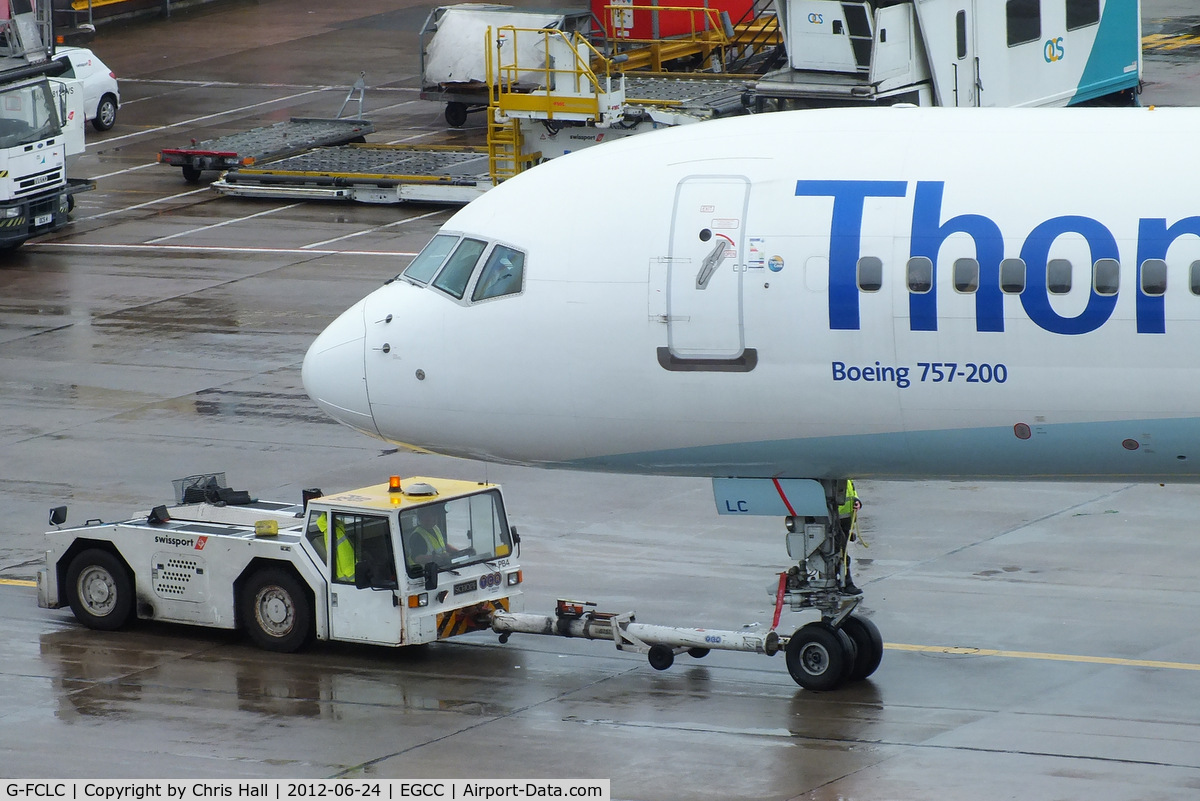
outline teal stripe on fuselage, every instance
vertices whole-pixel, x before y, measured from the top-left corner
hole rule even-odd
[[[1032,437],[1020,440],[1012,427],[858,435],[718,445],[615,455],[573,461],[559,466],[575,469],[691,476],[830,478],[943,479],[1012,480],[1046,478],[1091,481],[1200,482],[1200,418],[1041,425],[1031,423]],[[1133,451],[1126,444],[1138,443]]]
[[[1139,0],[1106,0],[1094,44],[1085,67],[1076,93],[1069,104],[1078,104],[1120,91],[1137,87],[1140,77],[1137,71],[1125,72],[1130,65],[1136,65],[1139,59],[1141,44],[1139,35]]]

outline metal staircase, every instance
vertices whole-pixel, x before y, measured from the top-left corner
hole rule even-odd
[[[537,163],[542,153],[524,153],[520,120],[542,120],[548,122],[589,122],[605,127],[621,119],[625,101],[624,80],[581,34],[552,29],[537,30],[504,26],[487,32],[487,82],[489,87],[488,130],[489,168],[494,181],[498,183]],[[602,64],[601,75],[591,66],[594,62]]]

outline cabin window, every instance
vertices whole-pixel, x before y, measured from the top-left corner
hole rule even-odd
[[[327,513],[321,513],[310,516],[306,534],[307,539],[324,564],[328,564],[328,554],[326,543]]]
[[[1000,284],[1002,292],[1009,294],[1019,294],[1024,291],[1026,280],[1026,266],[1023,260],[1018,258],[1003,259],[1000,264]]]
[[[965,58],[967,54],[967,35],[966,14],[966,10],[959,10],[956,16],[956,57],[960,60]]]
[[[459,238],[453,235],[439,234],[432,239],[403,272],[403,276],[423,284],[427,284],[437,272]]]
[[[332,530],[327,529],[326,534],[330,539],[328,549],[333,558],[333,582],[354,585],[357,572],[362,571],[369,586],[378,587],[396,587],[396,565],[392,549],[391,526],[388,517],[371,515],[358,515],[334,512]]]
[[[1109,296],[1117,294],[1119,287],[1119,278],[1120,266],[1118,261],[1113,259],[1099,259],[1093,266],[1093,288],[1097,295]]]
[[[870,256],[860,257],[857,263],[857,284],[860,291],[867,292],[878,292],[882,285],[882,278],[883,264],[881,258]]]
[[[1066,29],[1070,31],[1098,23],[1100,19],[1100,0],[1066,0]]]
[[[1193,295],[1200,295],[1200,261],[1193,261],[1190,266],[1190,287]]]
[[[1007,43],[1009,47],[1037,41],[1041,38],[1040,0],[1007,0],[1006,6],[1007,28]]]
[[[401,511],[398,517],[404,546],[407,576],[418,579],[423,573],[425,564],[432,562],[444,570],[454,572],[457,568],[483,563],[510,556],[512,552],[512,536],[506,523],[499,493],[494,490]]]
[[[955,260],[953,267],[953,281],[955,290],[961,293],[973,293],[978,289],[979,283],[980,267],[978,261],[973,258],[962,258]]]
[[[476,301],[490,298],[519,293],[523,287],[523,264],[525,254],[512,248],[496,244],[486,262],[472,295],[472,300]]]
[[[933,262],[926,257],[913,257],[907,263],[907,285],[910,292],[920,294],[931,291],[933,283]]]
[[[1065,259],[1050,259],[1047,265],[1047,291],[1052,294],[1068,294],[1072,287],[1072,265],[1070,261]]]
[[[1165,294],[1167,284],[1167,263],[1160,259],[1148,259],[1141,264],[1141,290],[1145,295],[1157,296]]]
[[[487,243],[481,240],[469,239],[464,239],[448,260],[443,268],[433,283],[434,286],[457,298],[461,299],[475,266]]]

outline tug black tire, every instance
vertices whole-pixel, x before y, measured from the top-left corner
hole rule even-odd
[[[134,611],[134,584],[126,566],[118,557],[107,551],[98,549],[89,549],[80,553],[71,561],[66,574],[66,590],[70,607],[78,620],[89,628],[108,631],[118,630],[128,624]]]
[[[313,629],[313,611],[308,596],[302,584],[288,572],[277,568],[267,568],[251,576],[243,588],[239,600],[240,621],[250,639],[259,647],[269,651],[290,652],[298,650],[308,642]]]

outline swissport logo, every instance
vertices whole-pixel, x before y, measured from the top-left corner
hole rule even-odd
[[[207,541],[207,537],[192,538],[190,537],[179,537],[167,535],[156,535],[154,540],[156,544],[168,545],[175,547],[192,547],[198,550],[202,550]]]

